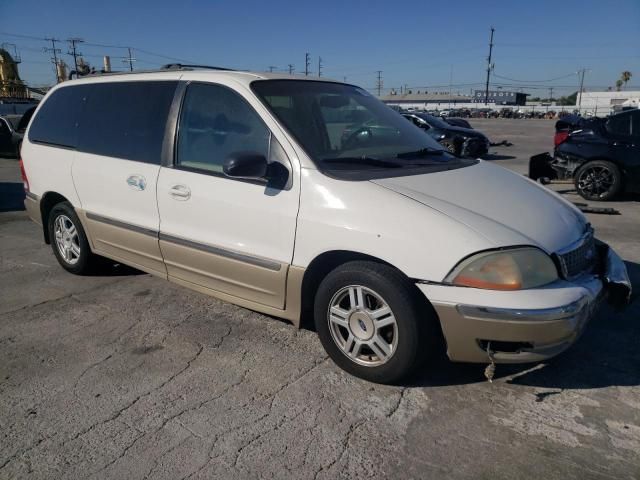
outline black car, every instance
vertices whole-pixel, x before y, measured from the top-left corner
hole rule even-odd
[[[550,165],[560,179],[573,179],[578,193],[584,198],[590,200],[610,200],[623,191],[632,192],[640,192],[640,110],[636,109],[612,115],[605,119],[595,119],[558,122],[556,129],[554,157]]]
[[[5,115],[0,117],[0,156],[16,157],[18,152],[18,144],[22,138],[22,134],[18,133],[18,128],[22,115]]]
[[[0,116],[0,156],[18,157],[23,138],[30,120],[37,106],[31,106],[22,114],[9,114]]]
[[[477,158],[487,154],[490,143],[487,137],[481,133],[472,129],[459,127],[451,125],[441,119],[425,113],[402,113],[406,118],[411,121],[417,126],[423,129],[449,151],[459,156]]]
[[[456,117],[447,117],[442,119],[449,124],[453,126],[470,129],[472,129],[470,123],[466,120],[462,118]]]

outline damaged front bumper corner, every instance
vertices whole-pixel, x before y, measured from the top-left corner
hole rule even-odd
[[[494,291],[455,286],[417,283],[418,287],[431,302],[438,315],[447,344],[447,354],[452,361],[480,363],[488,363],[487,350],[491,349],[493,360],[497,363],[521,363],[542,361],[559,354],[571,346],[578,338],[605,298],[617,308],[622,308],[629,303],[631,296],[631,285],[623,260],[607,245],[600,242],[598,247],[602,270],[597,274],[586,274],[572,281],[560,280],[541,288],[515,291]]]

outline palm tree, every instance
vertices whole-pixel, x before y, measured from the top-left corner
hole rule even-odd
[[[620,91],[623,84],[623,80],[619,79],[616,82],[616,91]]]
[[[623,71],[620,78],[624,84],[625,89],[628,81],[630,81],[631,77],[632,77],[632,73],[628,71]]]

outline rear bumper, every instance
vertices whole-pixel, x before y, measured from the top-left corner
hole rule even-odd
[[[38,224],[42,225],[42,220],[40,206],[40,197],[27,191],[24,204],[26,211],[31,220],[32,220]]]
[[[571,282],[560,280],[542,288],[509,292],[484,290],[444,285],[418,284],[420,289],[430,301],[438,314],[447,344],[447,354],[452,361],[483,363],[489,362],[487,347],[492,351],[494,360],[498,363],[520,363],[542,361],[563,352],[575,342],[607,294],[617,297],[619,304],[628,301],[631,289],[624,262],[609,248],[606,254],[606,271],[600,275],[585,275]]]

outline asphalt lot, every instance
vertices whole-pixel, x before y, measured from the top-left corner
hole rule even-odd
[[[622,315],[604,307],[572,350],[547,363],[523,366],[498,366],[494,383],[484,381],[482,365],[460,365],[441,359],[405,388],[373,385],[345,374],[328,360],[314,332],[198,294],[150,276],[116,267],[98,277],[73,277],[58,266],[38,227],[21,212],[0,212],[0,478],[112,478],[116,479],[169,478],[403,478],[500,479],[523,478],[568,479],[640,479],[640,299]],[[529,155],[551,149],[553,121],[492,119],[471,121],[494,141],[510,140],[514,146],[491,148],[491,161],[524,173]],[[600,238],[613,245],[627,263],[636,289],[640,289],[640,198],[611,203],[622,215],[588,215]],[[0,206],[6,205],[20,180],[16,160],[0,159]],[[570,190],[571,185],[558,185],[555,189]]]

